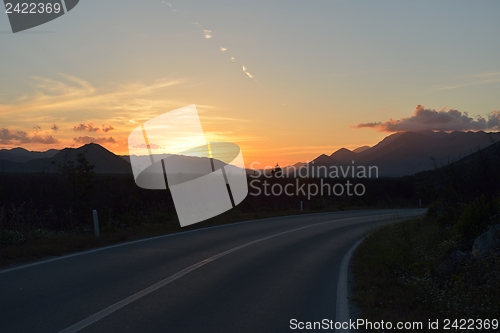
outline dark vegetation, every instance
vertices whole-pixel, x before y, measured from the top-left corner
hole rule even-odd
[[[75,160],[66,160],[53,164],[59,172],[31,173],[0,173],[0,266],[22,260],[28,260],[50,255],[56,255],[121,241],[232,222],[283,215],[374,207],[384,208],[395,207],[415,207],[418,203],[418,193],[412,178],[388,179],[350,179],[352,184],[363,183],[367,193],[361,197],[345,195],[340,196],[324,194],[308,197],[301,194],[292,196],[286,194],[267,196],[263,193],[255,197],[256,191],[249,188],[249,196],[234,209],[212,219],[184,228],[180,227],[170,192],[163,190],[145,190],[137,187],[131,174],[96,174],[84,154],[79,154]],[[262,184],[266,180],[270,185],[296,183],[296,178],[262,177],[258,179]],[[92,209],[98,211],[101,236],[100,240],[93,237]],[[320,179],[301,179],[300,185],[320,184]],[[324,179],[331,187],[336,183],[346,184],[346,179]],[[299,211],[302,200],[304,211]]]
[[[477,157],[471,157],[449,167],[408,177],[371,179],[358,178],[352,179],[298,179],[299,185],[309,186],[315,184],[320,188],[322,181],[333,187],[337,182],[344,186],[348,180],[353,185],[364,184],[366,193],[362,196],[326,194],[311,196],[301,194],[290,196],[285,194],[267,196],[263,193],[255,197],[256,190],[249,188],[250,193],[244,201],[234,209],[211,219],[185,228],[180,227],[169,190],[145,190],[136,186],[131,174],[107,174],[95,173],[95,168],[87,160],[84,153],[71,160],[56,159],[52,167],[58,172],[20,173],[0,172],[0,266],[23,260],[30,260],[49,255],[56,255],[127,240],[232,222],[283,215],[351,209],[378,208],[417,207],[420,200],[423,207],[435,202],[431,210],[446,228],[446,221],[458,221],[462,210],[473,198],[479,198],[477,205],[488,205],[496,195],[491,189],[494,167],[485,162],[477,162]],[[267,178],[262,176],[258,179],[262,185],[265,180],[270,185],[279,184],[283,187],[290,182],[296,187],[297,178]],[[92,209],[98,210],[101,238],[96,240],[93,234]],[[477,227],[477,232],[484,229],[484,225],[470,224],[464,216],[461,223],[463,230]],[[466,170],[480,166],[480,170],[473,174]],[[495,155],[485,150],[483,158]],[[299,210],[301,200],[303,204],[303,211]],[[255,180],[249,175],[249,181]],[[485,212],[480,206],[479,211]],[[464,177],[464,173],[471,177]]]
[[[417,174],[416,180],[421,191],[434,195],[435,199],[424,217],[384,227],[371,233],[354,254],[352,267],[354,276],[353,297],[360,308],[360,317],[376,321],[421,321],[425,326],[429,319],[497,319],[500,312],[500,145],[499,142],[466,158],[436,170]],[[467,331],[452,326],[451,331]],[[491,328],[482,331],[499,332]],[[442,320],[439,332],[443,331]]]

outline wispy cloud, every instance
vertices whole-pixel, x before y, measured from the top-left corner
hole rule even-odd
[[[239,118],[227,117],[215,116],[211,115],[208,119],[203,118],[203,123],[222,123],[226,122],[229,123],[233,123],[237,122],[239,123],[244,122],[242,123],[252,122],[252,120],[245,119]],[[204,113],[201,111],[197,112],[200,113]]]
[[[458,82],[450,84],[436,85],[432,86],[433,90],[438,91],[455,89],[472,86],[479,85],[496,83],[500,82],[500,71],[491,71],[489,72],[485,72],[472,75],[455,78],[455,82],[459,80],[463,82]]]
[[[251,79],[255,78],[254,77],[247,69],[244,65],[242,66],[243,72],[245,72],[247,76]]]
[[[0,99],[0,123],[6,128],[2,135],[2,144],[14,146],[22,144],[28,149],[41,149],[43,145],[52,144],[54,148],[74,145],[75,143],[94,142],[102,143],[112,150],[126,152],[126,143],[123,139],[135,125],[130,120],[140,123],[168,110],[172,110],[186,105],[191,102],[164,98],[160,92],[186,83],[182,80],[160,80],[149,83],[137,82],[132,82],[104,88],[99,88],[82,79],[69,75],[62,74],[53,78],[39,77],[32,78],[32,91],[27,92],[19,98],[7,100]],[[83,136],[74,139],[74,131],[89,133],[107,133],[113,130],[115,141],[101,138],[102,134],[93,139]],[[52,132],[58,132],[57,139],[48,135],[51,133],[38,134],[41,129],[35,130],[35,135],[27,134],[33,123],[39,124]],[[205,109],[211,109],[209,105],[199,105]],[[89,118],[94,120],[96,124],[89,122]],[[119,123],[120,129],[114,130]]]
[[[114,86],[98,87],[80,78],[66,75],[52,78],[33,77],[32,91],[26,93],[20,98],[9,100],[0,100],[0,122],[4,128],[0,136],[0,144],[7,146],[21,145],[30,149],[41,149],[47,145],[58,148],[93,142],[101,144],[114,152],[127,153],[127,138],[131,131],[141,123],[166,112],[193,103],[190,101],[165,98],[164,90],[177,89],[181,85],[187,85],[185,80],[160,80],[149,83],[131,82]],[[236,118],[225,117],[221,114],[213,114],[214,107],[210,105],[197,104],[199,113],[205,115],[202,122],[213,128],[249,121]],[[251,138],[232,133],[208,132],[219,141],[251,140]],[[40,125],[33,128],[33,123]]]
[[[403,118],[396,120],[390,119],[385,122],[371,122],[358,124],[353,128],[373,128],[379,131],[384,132],[413,131],[435,130],[450,131],[483,130],[500,129],[500,111],[492,111],[486,118],[479,116],[473,118],[469,116],[467,112],[462,112],[454,109],[444,110],[427,109],[421,105],[417,105],[412,116]]]
[[[192,21],[191,24],[195,25],[202,29],[203,35],[205,39],[212,39],[213,37],[213,31],[205,28],[203,26],[200,22],[196,21]],[[254,75],[249,72],[246,68],[247,67],[243,66],[243,70],[247,76],[251,79],[254,79]],[[223,53],[227,51],[228,50],[226,47],[220,46],[220,51]],[[164,1],[161,2],[167,4],[171,7],[172,11],[176,11],[171,4],[168,3]],[[235,57],[231,56],[230,58],[231,62],[236,62],[236,61]],[[184,17],[187,18],[187,16]]]
[[[133,145],[132,148],[137,149],[155,149],[153,150],[159,149],[163,149],[162,147],[156,144],[152,143],[150,143],[149,146],[145,144],[141,144]]]
[[[500,77],[500,71],[491,71],[489,72],[485,72],[477,74],[476,73],[475,77],[485,78],[483,77]]]
[[[207,29],[204,29],[203,32],[205,38],[208,39],[212,38],[213,37],[212,35],[212,31]]]
[[[162,100],[147,98],[153,94],[164,89],[185,83],[181,80],[160,80],[150,84],[138,82],[123,84],[106,91],[95,88],[88,82],[73,76],[61,74],[63,80],[41,77],[34,77],[33,92],[26,94],[19,99],[8,102],[0,102],[0,115],[4,116],[11,115],[20,115],[32,121],[41,114],[46,114],[66,116],[68,109],[75,110],[100,110],[101,114],[103,110],[128,112],[149,111],[166,107],[181,106],[185,103],[174,100]]]
[[[263,137],[250,135],[246,135],[237,133],[230,131],[206,131],[205,136],[208,142],[220,142],[229,141],[237,143],[250,142],[259,141],[263,140]]]

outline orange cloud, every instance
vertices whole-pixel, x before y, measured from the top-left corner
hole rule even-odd
[[[57,139],[52,136],[48,135],[44,136],[38,136],[35,132],[35,135],[30,136],[24,131],[16,131],[10,130],[6,128],[2,128],[0,131],[0,144],[14,145],[19,144],[35,143],[47,145],[60,143]]]
[[[115,129],[113,128],[115,127],[111,126],[102,125],[101,130],[102,128],[102,131],[107,133],[108,132]]]
[[[107,138],[105,137],[95,137],[85,136],[81,136],[79,137],[74,139],[75,142],[81,144],[98,143],[96,144],[116,143],[117,143],[117,140],[112,137]]]
[[[377,122],[361,123],[352,127],[357,128],[374,128],[382,132],[415,131],[435,130],[448,131],[483,130],[496,129],[500,129],[500,111],[493,111],[488,115],[487,119],[483,117],[479,116],[475,118],[470,117],[467,112],[463,112],[454,109],[444,110],[427,109],[421,105],[417,105],[412,116],[403,118],[396,120],[390,119],[385,122]]]
[[[103,124],[100,128],[96,126],[92,123],[84,124],[86,123],[82,123],[76,126],[73,126],[73,130],[77,132],[84,131],[91,132],[95,132],[102,131],[107,133],[108,132],[115,129],[114,128],[114,127],[109,125],[105,125]]]
[[[149,144],[149,146],[148,146],[145,144],[140,144],[132,146],[132,148],[137,149],[161,149],[162,147],[158,145],[153,143],[154,144]]]
[[[96,127],[92,124],[86,124],[82,123],[76,126],[73,126],[73,130],[78,132],[81,131],[96,132],[100,130],[99,127]]]

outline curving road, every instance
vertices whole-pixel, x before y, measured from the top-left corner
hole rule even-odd
[[[335,320],[337,289],[340,265],[346,252],[374,226],[405,217],[423,214],[423,209],[404,210],[366,210],[292,216],[245,222],[175,234],[109,247],[0,271],[0,332],[162,332],[290,332],[290,320],[306,321]]]

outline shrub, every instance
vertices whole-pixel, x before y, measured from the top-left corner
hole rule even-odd
[[[495,201],[491,202],[488,202],[483,195],[466,205],[458,221],[457,226],[458,231],[463,240],[467,245],[471,245],[475,238],[485,231],[485,230],[490,223],[490,217],[498,213],[498,206]]]

